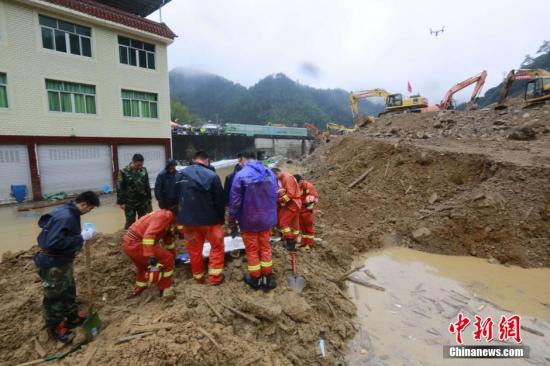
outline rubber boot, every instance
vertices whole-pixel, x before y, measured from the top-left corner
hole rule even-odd
[[[270,276],[262,276],[261,280],[262,284],[261,289],[262,287],[263,292],[267,293],[268,292],[276,288],[277,286],[275,279],[273,275],[268,275]]]
[[[262,287],[261,286],[262,277],[256,278],[251,277],[249,274],[246,274],[244,278],[244,282],[248,285],[254,290],[258,290]]]
[[[293,239],[286,239],[286,247],[287,251],[292,252],[296,252],[296,241]]]

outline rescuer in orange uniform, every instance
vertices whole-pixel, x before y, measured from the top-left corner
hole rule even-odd
[[[171,288],[176,252],[174,239],[171,228],[175,223],[175,217],[172,211],[168,209],[160,209],[144,216],[130,226],[123,238],[123,250],[131,259],[134,263],[137,269],[136,276],[136,286],[134,290],[134,295],[139,295],[148,287],[155,283],[160,292],[160,296],[173,296]],[[158,244],[162,239],[162,247]]]
[[[213,285],[220,285],[224,279],[223,269],[224,265],[224,235],[223,226],[225,219],[225,198],[223,188],[219,176],[209,168],[209,161],[208,154],[204,151],[197,151],[194,156],[192,164],[181,171],[176,186],[180,209],[177,217],[178,233],[183,234],[190,258],[191,266],[191,271],[195,280],[200,283],[205,281],[203,250],[205,240],[210,241],[211,247],[208,263],[208,284]]]
[[[277,168],[273,168],[272,170],[278,178],[278,188],[277,197],[278,207],[278,228],[283,238],[286,242],[287,250],[292,251],[296,251],[296,242],[299,232],[299,215],[302,204],[301,197],[301,190],[296,180],[292,175]]]
[[[318,201],[318,194],[314,185],[310,182],[304,179],[299,175],[294,175],[301,189],[302,193],[301,197],[302,205],[299,217],[299,222],[301,234],[301,238],[300,247],[305,249],[307,251],[311,250],[314,242],[314,233],[315,213],[316,215],[315,207]]]

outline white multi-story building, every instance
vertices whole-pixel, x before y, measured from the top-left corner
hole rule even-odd
[[[112,187],[119,169],[128,164],[133,153],[142,153],[152,181],[171,154],[170,104],[167,59],[167,48],[176,36],[165,24],[143,18],[169,1],[163,0],[0,0],[0,201],[10,200],[11,185],[26,185],[29,198],[40,199],[45,194],[59,192],[72,193],[89,189],[100,190],[107,185]]]

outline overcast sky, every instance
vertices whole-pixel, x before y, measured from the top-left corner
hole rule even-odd
[[[518,67],[526,54],[534,54],[544,39],[550,39],[549,17],[550,0],[463,0],[459,1],[429,0],[172,0],[163,10],[163,20],[179,36],[169,48],[169,69],[181,66],[194,68],[217,74],[246,86],[251,86],[266,75],[282,72],[304,84],[325,88],[341,88],[348,90],[384,88],[391,92],[405,92],[408,80],[413,85],[413,91],[427,96],[431,103],[439,102],[446,90],[456,83],[485,69],[489,75],[484,91],[498,83],[509,69]],[[430,35],[429,29],[438,29],[445,25],[445,31],[437,37]],[[458,95],[458,99],[468,99],[471,88]],[[157,12],[150,19],[159,20]]]

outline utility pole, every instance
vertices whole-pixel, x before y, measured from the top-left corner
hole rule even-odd
[[[162,7],[164,6],[165,2],[165,0],[162,0],[162,2],[159,8],[159,22],[162,23]]]

